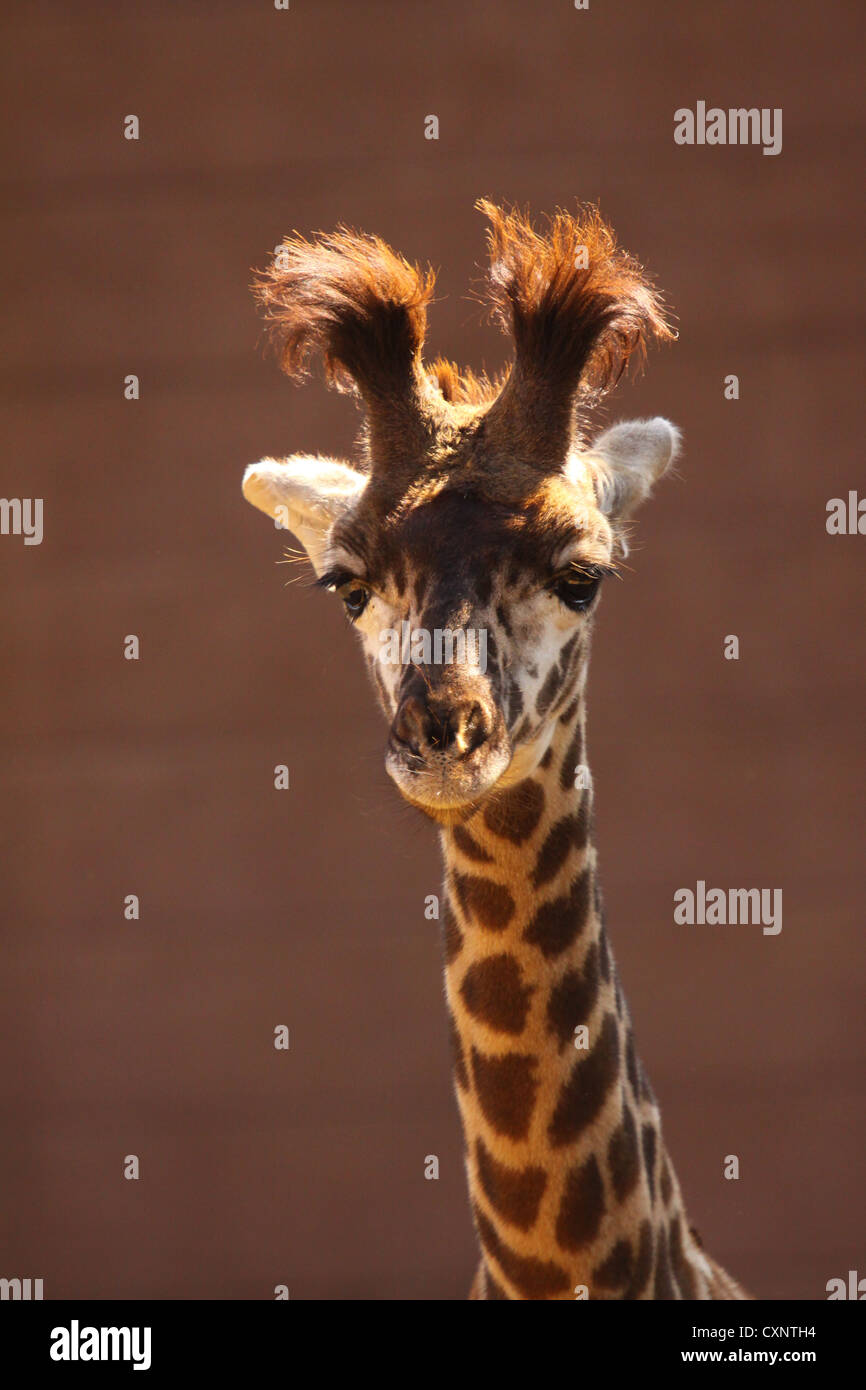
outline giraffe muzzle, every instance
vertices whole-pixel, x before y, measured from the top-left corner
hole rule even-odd
[[[502,714],[484,689],[452,695],[426,690],[423,685],[404,692],[391,727],[385,766],[405,798],[435,817],[473,805],[493,787],[510,762],[510,748]]]

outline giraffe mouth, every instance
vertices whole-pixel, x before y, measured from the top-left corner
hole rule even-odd
[[[392,738],[389,742],[385,762],[387,771],[404,799],[439,824],[450,825],[470,818],[482,803],[496,788],[511,764],[511,750],[503,730],[503,737],[462,758],[436,754],[421,757],[411,753]]]

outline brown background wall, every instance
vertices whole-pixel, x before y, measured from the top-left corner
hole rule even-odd
[[[826,1280],[863,1264],[862,609],[863,538],[826,535],[825,502],[862,482],[855,285],[863,257],[852,209],[863,131],[856,6],[737,0],[722,6],[520,0],[365,3],[107,4],[19,6],[4,31],[2,495],[45,498],[45,543],[0,536],[3,758],[1,1275],[44,1277],[46,1297],[268,1298],[284,1282],[294,1297],[464,1297],[474,1254],[448,1068],[436,934],[422,903],[440,884],[433,832],[397,801],[380,766],[384,732],[337,605],[276,569],[283,538],[240,500],[241,467],[268,452],[349,450],[357,419],[318,382],[298,392],[261,356],[248,276],[285,232],[353,223],[442,268],[430,348],[496,369],[507,348],[464,295],[483,247],[473,200],[483,192],[545,209],[593,198],[666,289],[680,317],[681,340],[613,401],[611,417],[664,412],[685,429],[686,458],[643,517],[631,575],[606,600],[591,677],[590,746],[599,799],[600,854],[614,944],[691,1212],[711,1250],[760,1296],[823,1298]],[[674,926],[672,893],[696,882],[784,889],[784,931]],[[676,147],[672,112],[697,102],[784,108],[784,149]],[[290,1024],[291,1052],[274,1052],[273,1026]],[[125,634],[141,636],[141,661],[121,659]],[[291,792],[272,790],[277,762],[291,766]],[[141,895],[141,922],[123,920],[125,894]],[[123,401],[125,374],[141,376],[141,401]],[[125,1154],[140,1155],[141,1181],[122,1180]],[[740,662],[722,660],[726,633],[741,637]],[[126,113],[142,120],[137,144],[121,138]],[[439,1154],[441,1181],[423,1180],[425,1154]],[[727,1153],[740,1155],[740,1181],[721,1179]],[[741,400],[723,400],[723,377],[740,375]],[[441,119],[438,143],[422,138],[429,113]]]

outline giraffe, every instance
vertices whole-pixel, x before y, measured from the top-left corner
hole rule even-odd
[[[495,380],[422,355],[434,274],[404,260],[379,239],[343,228],[310,241],[296,235],[284,241],[255,287],[290,377],[303,376],[316,349],[332,385],[357,395],[365,416],[358,463],[298,455],[253,463],[244,474],[244,496],[300,539],[322,588],[337,594],[357,631],[372,682],[389,725],[385,766],[402,796],[438,827],[445,868],[442,923],[446,1000],[470,1199],[481,1255],[470,1299],[738,1299],[750,1296],[701,1248],[662,1138],[659,1109],[641,1062],[606,928],[593,835],[593,786],[585,756],[587,654],[603,587],[628,552],[629,519],[679,452],[679,431],[664,418],[617,423],[590,439],[588,412],[651,341],[674,338],[660,295],[592,206],[554,214],[541,228],[521,210],[478,201],[488,223],[490,309],[514,344],[512,364]]]

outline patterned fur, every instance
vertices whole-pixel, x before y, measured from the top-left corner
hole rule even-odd
[[[628,360],[650,340],[673,337],[650,281],[592,209],[554,216],[542,233],[522,214],[481,203],[490,224],[489,302],[515,344],[512,367],[495,383],[421,356],[433,275],[410,266],[377,239],[342,230],[313,242],[287,239],[257,287],[291,375],[305,371],[311,349],[321,350],[332,382],[359,395],[367,430],[360,465],[302,457],[263,461],[246,470],[244,495],[299,536],[324,586],[340,594],[357,629],[370,676],[389,726],[386,766],[402,795],[439,825],[446,873],[442,920],[447,1000],[471,1202],[483,1258],[470,1297],[480,1299],[727,1299],[747,1296],[704,1252],[686,1217],[680,1189],[662,1138],[659,1110],[641,1063],[607,935],[593,839],[593,789],[586,762],[585,691],[590,643],[602,589],[627,549],[627,521],[677,454],[679,433],[663,419],[617,425],[589,443],[585,406],[614,385]],[[487,660],[395,659],[388,633],[484,633]]]

